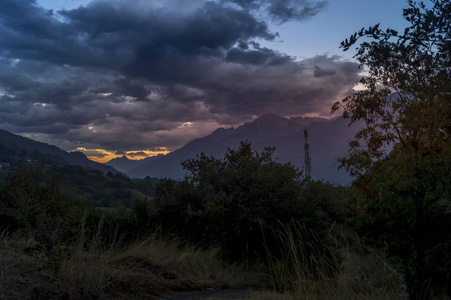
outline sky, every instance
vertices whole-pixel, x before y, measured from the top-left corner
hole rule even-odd
[[[362,28],[381,23],[381,28],[403,29],[402,9],[407,6],[404,0],[104,0],[0,0],[0,129],[5,130],[57,146],[67,151],[82,150],[89,158],[102,162],[125,154],[133,160],[175,150],[190,141],[207,135],[219,127],[236,127],[266,113],[274,113],[284,117],[303,116],[329,117],[332,104],[346,95],[354,88],[363,71],[353,59],[352,49],[345,53],[339,47],[340,42]]]

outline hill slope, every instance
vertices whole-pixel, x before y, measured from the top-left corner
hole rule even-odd
[[[54,146],[39,142],[10,133],[0,129],[0,162],[9,166],[5,169],[0,168],[0,183],[6,180],[17,171],[22,172],[26,169],[33,169],[35,165],[40,165],[38,179],[43,185],[50,181],[56,180],[65,195],[73,199],[85,200],[92,205],[99,206],[113,206],[121,205],[130,206],[135,199],[145,199],[153,196],[154,189],[159,180],[150,178],[142,179],[130,179],[112,167],[91,161],[81,152],[68,153]],[[22,161],[21,165],[26,168],[20,168],[18,161]]]
[[[121,172],[125,174],[129,173],[132,170],[139,167],[145,162],[150,162],[165,156],[162,154],[159,155],[140,160],[134,160],[128,159],[125,155],[117,158],[115,158],[107,162],[106,165],[110,166]]]
[[[18,159],[23,159],[25,155],[28,157],[29,155],[37,157],[44,158],[47,162],[52,163],[66,165],[74,165],[99,170],[105,173],[110,172],[114,174],[119,173],[117,170],[110,166],[95,162],[90,160],[81,152],[67,152],[55,146],[40,142],[11,133],[0,129],[0,144],[2,149],[12,151],[16,153],[13,158],[11,155],[0,157],[0,161],[5,161],[8,159],[13,163]]]

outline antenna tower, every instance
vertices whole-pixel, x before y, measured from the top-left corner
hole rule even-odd
[[[305,174],[306,178],[309,178],[311,175],[311,159],[309,155],[309,146],[307,138],[308,136],[307,130],[305,128],[304,132],[304,136],[305,140],[304,144],[305,154]]]

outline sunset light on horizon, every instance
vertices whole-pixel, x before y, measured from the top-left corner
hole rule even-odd
[[[80,147],[72,151],[78,151],[83,153],[91,160],[101,163],[105,163],[113,159],[125,156],[126,157],[131,160],[141,160],[149,157],[168,154],[170,151],[164,149],[160,149],[156,151],[145,150],[139,151],[132,151],[118,152],[108,151],[101,149],[88,149]]]

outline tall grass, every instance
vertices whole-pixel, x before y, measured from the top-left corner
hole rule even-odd
[[[96,231],[89,237],[86,228],[86,213],[80,222],[79,237],[77,243],[66,249],[64,253],[60,254],[61,260],[58,270],[58,275],[73,294],[80,294],[86,296],[107,295],[113,297],[132,299],[138,299],[145,298],[183,291],[200,290],[207,287],[222,288],[237,288],[242,286],[257,285],[259,281],[259,273],[247,271],[242,267],[221,264],[219,258],[219,248],[212,248],[205,251],[173,239],[171,240],[165,239],[156,234],[151,234],[145,238],[122,246],[117,235],[113,235],[112,240],[105,243],[105,237],[103,233],[103,217],[99,223]]]
[[[111,282],[111,277],[109,273],[109,263],[116,254],[118,250],[118,246],[117,235],[113,235],[112,240],[106,243],[103,234],[104,215],[103,214],[95,230],[90,237],[86,227],[87,214],[85,213],[81,219],[77,242],[72,246],[60,248],[52,257],[57,265],[53,267],[58,269],[58,274],[68,288],[70,293],[75,294],[78,292],[84,295],[102,295],[107,287]]]
[[[151,236],[128,247],[122,252],[115,256],[114,261],[119,262],[126,260],[132,260],[142,265],[149,265],[158,266],[165,271],[165,276],[172,277],[181,281],[188,281],[195,282],[198,287],[233,288],[258,284],[259,280],[260,274],[254,270],[248,270],[243,266],[227,265],[220,261],[219,257],[220,253],[220,249],[216,247],[208,249],[199,249],[198,247],[187,245],[175,239],[168,240],[156,235]]]
[[[4,232],[0,234],[0,299],[45,299],[60,298],[73,299],[106,297],[112,299],[143,299],[181,292],[198,291],[207,288],[221,289],[251,287],[262,288],[269,287],[270,291],[259,291],[254,293],[250,299],[400,299],[399,280],[387,266],[382,255],[363,250],[357,241],[346,242],[345,234],[337,234],[333,228],[322,238],[298,222],[283,226],[273,234],[277,237],[272,253],[268,248],[267,269],[261,265],[245,266],[227,265],[219,259],[220,248],[214,247],[204,251],[175,239],[168,240],[155,233],[129,244],[123,244],[118,236],[105,231],[102,217],[94,230],[86,225],[87,219],[86,214],[80,219],[76,243],[65,245],[58,244],[50,250],[45,249],[30,238]]]
[[[332,228],[326,237],[322,238],[301,224],[295,222],[289,225],[283,225],[280,230],[275,232],[282,255],[275,255],[268,250],[269,273],[271,284],[274,290],[280,292],[275,299],[366,299],[399,299],[399,294],[391,293],[388,288],[371,286],[362,288],[361,283],[365,280],[359,280],[362,275],[360,267],[369,265],[362,261],[360,256],[352,253],[349,244],[343,243],[345,237],[334,234]],[[380,267],[368,269],[373,271],[377,270],[379,278],[375,285],[379,284],[381,280],[387,279],[384,284],[398,285],[395,277],[387,270],[380,272]],[[271,297],[264,294],[258,294],[262,299]]]
[[[78,239],[70,244],[57,244],[51,249],[47,249],[28,236],[24,237],[4,231],[0,233],[0,299],[76,299],[105,297],[111,299],[147,299],[180,292],[198,291],[207,288],[237,288],[260,285],[261,273],[238,266],[223,264],[219,258],[219,248],[201,250],[176,240],[167,240],[156,234],[152,234],[140,240],[126,244],[122,243],[120,238],[105,231],[103,217],[94,229],[88,225],[86,214],[79,221]]]

